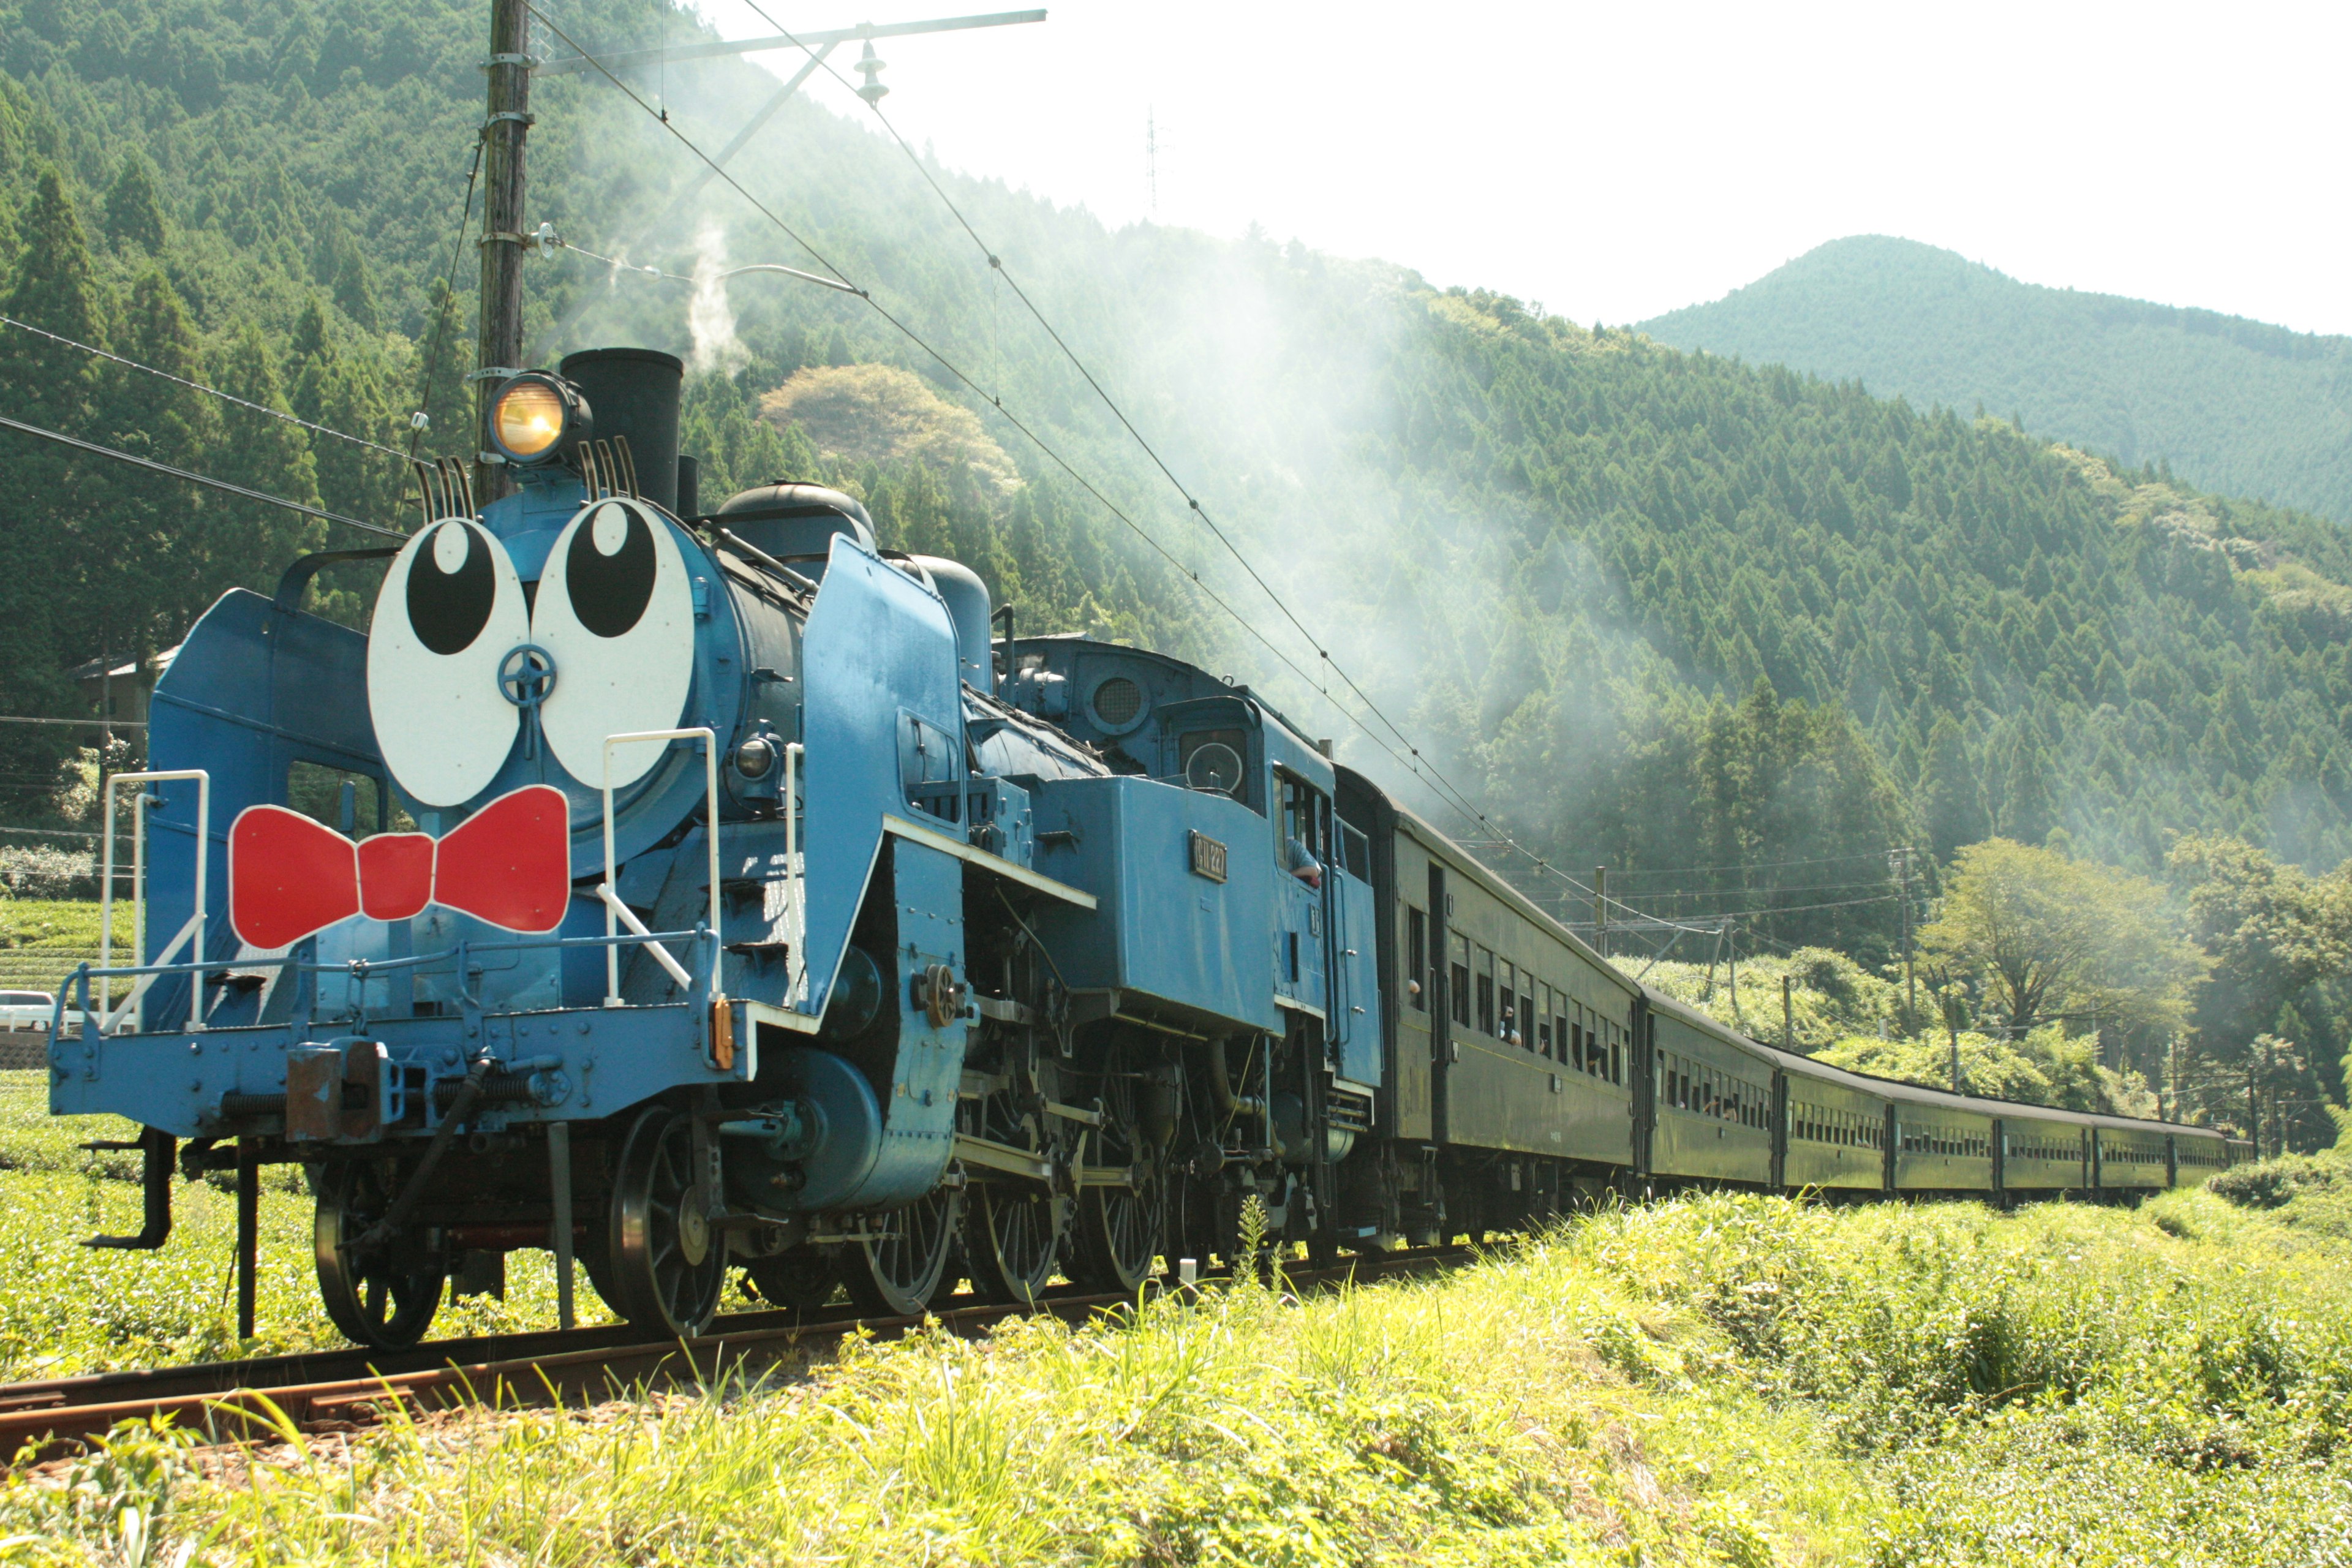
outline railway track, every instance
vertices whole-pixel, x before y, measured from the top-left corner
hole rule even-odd
[[[907,1317],[831,1317],[819,1310],[751,1310],[722,1315],[702,1337],[651,1342],[626,1323],[429,1342],[401,1352],[340,1350],[0,1384],[0,1459],[36,1463],[78,1450],[121,1422],[164,1416],[215,1444],[273,1439],[283,1423],[306,1433],[372,1425],[392,1407],[425,1411],[478,1404],[505,1407],[596,1402],[647,1386],[703,1384],[750,1374],[825,1342],[865,1330],[879,1336],[904,1333],[925,1320]],[[1351,1260],[1331,1268],[1286,1268],[1284,1278],[1297,1289],[1443,1269],[1471,1258],[1468,1247],[1427,1247]],[[1030,1310],[955,1297],[929,1314],[950,1331],[972,1335]],[[1076,1322],[1121,1308],[1130,1298],[1071,1291],[1047,1294],[1035,1309]]]

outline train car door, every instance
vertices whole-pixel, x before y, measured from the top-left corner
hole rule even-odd
[[[1371,876],[1370,843],[1366,836],[1344,821],[1335,822],[1338,854],[1328,879],[1330,994],[1329,1035],[1339,1078],[1367,1089],[1379,1089],[1381,1081],[1381,1023],[1376,971],[1377,907]]]
[[[1276,992],[1277,998],[1316,1013],[1324,1013],[1329,1000],[1327,956],[1327,904],[1333,881],[1330,802],[1309,784],[1279,768],[1275,773],[1276,801],[1275,853],[1282,874],[1276,878]]]

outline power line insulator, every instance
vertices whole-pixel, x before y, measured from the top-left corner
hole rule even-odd
[[[855,68],[866,78],[864,83],[854,90],[870,105],[878,105],[879,100],[889,93],[891,89],[878,80],[879,74],[887,63],[877,57],[870,39],[864,44],[862,55]]]

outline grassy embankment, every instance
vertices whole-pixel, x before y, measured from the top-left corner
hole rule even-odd
[[[79,963],[97,958],[101,927],[100,904],[95,900],[0,897],[0,988],[24,987],[56,992]],[[113,936],[118,963],[132,963],[131,935],[137,916],[137,903],[126,900],[117,906]]]
[[[2207,1193],[2167,1194],[2137,1213],[2051,1205],[2000,1217],[1971,1205],[1836,1210],[1722,1196],[1598,1215],[1441,1280],[1379,1286],[1296,1304],[1247,1287],[1149,1307],[1129,1328],[1018,1322],[975,1344],[938,1337],[850,1347],[810,1370],[738,1390],[624,1401],[584,1414],[516,1413],[435,1421],[281,1448],[250,1469],[198,1462],[169,1438],[129,1431],[107,1456],[0,1485],[0,1557],[29,1561],[497,1563],[1727,1563],[2312,1564],[2352,1561],[2352,1180],[2326,1158],[2235,1184],[2242,1207]],[[129,1226],[134,1189],[36,1119],[37,1089],[23,1081],[5,1098],[0,1374],[183,1357],[226,1350],[227,1194],[184,1187],[181,1230],[159,1258],[86,1253],[69,1244],[90,1225]],[[317,1343],[299,1198],[273,1189],[266,1201],[265,1343]],[[467,1304],[469,1322],[540,1322],[551,1316],[543,1272],[517,1268],[512,1302]]]

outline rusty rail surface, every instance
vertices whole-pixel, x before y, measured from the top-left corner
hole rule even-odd
[[[793,1355],[861,1331],[878,1335],[904,1334],[927,1320],[903,1317],[824,1317],[817,1311],[765,1310],[725,1314],[699,1338],[649,1342],[627,1323],[430,1342],[404,1351],[340,1350],[0,1384],[0,1462],[32,1463],[76,1452],[122,1421],[164,1417],[214,1443],[276,1440],[281,1421],[305,1432],[371,1424],[390,1405],[422,1411],[472,1405],[511,1407],[599,1402],[655,1386],[705,1386],[750,1376]],[[1301,1289],[1444,1268],[1476,1256],[1471,1247],[1428,1247],[1349,1260],[1331,1268],[1285,1268],[1285,1282]],[[928,1319],[952,1332],[973,1334],[1033,1309],[981,1304],[959,1296],[934,1308]],[[1034,1310],[1080,1322],[1131,1306],[1134,1298],[1071,1291],[1049,1292]]]

